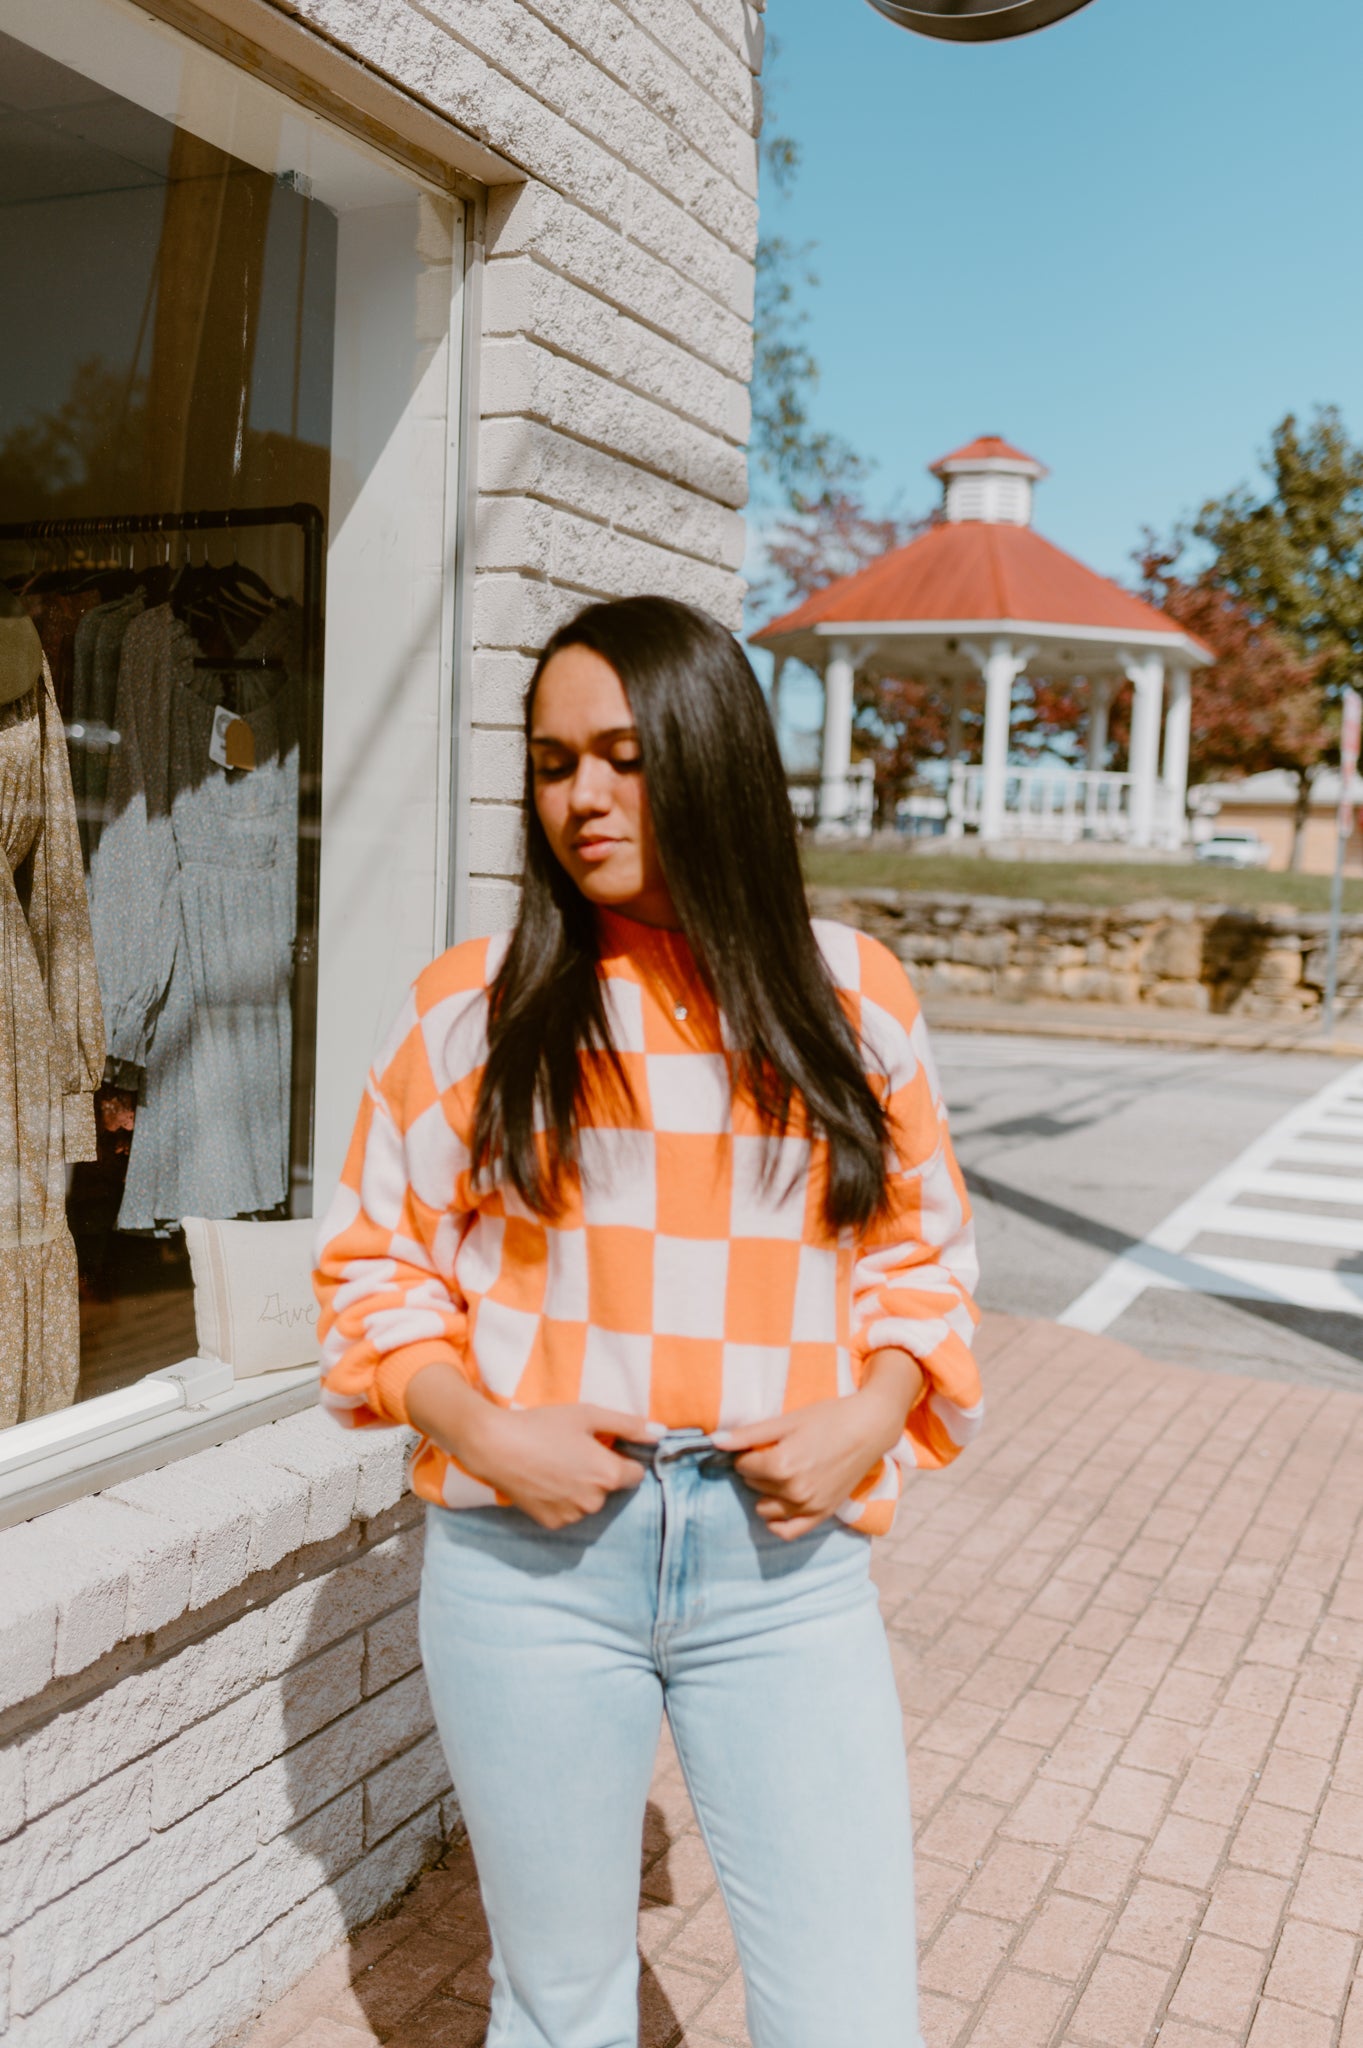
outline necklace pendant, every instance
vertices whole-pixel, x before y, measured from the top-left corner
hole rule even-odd
[[[688,1015],[688,1009],[685,1004],[679,1003],[674,1006],[674,1018],[679,1022],[686,1022]]]

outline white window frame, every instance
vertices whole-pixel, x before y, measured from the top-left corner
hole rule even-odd
[[[477,375],[486,190],[471,181],[462,163],[515,178],[498,160],[422,110],[414,123],[412,102],[372,74],[363,74],[363,111],[350,121],[337,87],[356,82],[321,40],[251,0],[211,0],[191,14],[179,0],[152,0],[154,13],[123,0],[78,0],[122,21],[128,51],[123,76],[98,79],[138,102],[137,38],[171,39],[201,67],[226,66],[249,91],[285,100],[356,150],[398,173],[407,186],[462,208],[462,246],[455,230],[445,352],[444,465],[435,715],[436,779],[432,859],[428,958],[463,932],[467,891],[467,776],[471,661],[472,516],[476,486]],[[319,1371],[316,1363],[240,1378],[222,1361],[199,1356],[160,1364],[131,1385],[0,1431],[0,1529],[312,1405]],[[324,1212],[339,1163],[338,1133],[352,1122],[374,1036],[398,1006],[409,972],[382,989],[366,1045],[324,1046],[320,1029],[315,1084],[315,1212]],[[76,46],[67,47],[54,0],[0,0],[0,28],[89,76],[95,74]],[[326,753],[336,671],[323,661],[323,921],[319,933],[319,991],[326,988],[327,805],[336,770]],[[255,13],[274,47],[242,61],[239,15]],[[338,73],[312,92],[309,60],[316,55],[319,74]],[[391,128],[378,117],[385,107],[395,115]],[[335,612],[328,602],[328,643]]]

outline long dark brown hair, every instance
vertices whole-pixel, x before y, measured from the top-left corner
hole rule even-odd
[[[578,645],[599,654],[618,675],[633,713],[659,862],[684,934],[724,1021],[734,1087],[747,1093],[773,1137],[789,1129],[798,1099],[812,1132],[828,1140],[824,1214],[830,1231],[867,1225],[886,1201],[887,1133],[884,1111],[867,1081],[851,1027],[810,927],[791,810],[773,725],[754,672],[733,636],[705,613],[665,596],[644,596],[592,605],[553,635],[538,659],[526,701],[527,741],[538,683],[554,654]],[[474,1171],[509,1183],[537,1214],[558,1213],[564,1173],[576,1169],[590,1073],[628,1085],[612,1044],[599,971],[595,911],[555,858],[536,812],[527,748],[524,868],[520,911],[507,954],[490,990],[489,1049],[475,1118]],[[545,1154],[536,1147],[536,1112],[545,1132]]]

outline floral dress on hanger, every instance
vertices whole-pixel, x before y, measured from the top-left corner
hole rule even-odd
[[[75,1399],[79,1369],[79,1307],[76,1256],[65,1213],[66,1165],[95,1157],[93,1095],[102,1078],[105,1056],[104,1032],[67,750],[50,671],[44,660],[42,684],[0,708],[0,1097],[0,1427],[65,1407]]]

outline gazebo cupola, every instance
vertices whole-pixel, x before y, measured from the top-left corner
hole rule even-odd
[[[826,831],[847,830],[853,817],[850,774],[856,675],[912,676],[936,688],[950,711],[950,832],[976,831],[986,843],[1025,837],[1102,837],[1175,848],[1185,840],[1192,673],[1212,661],[1210,651],[1173,619],[1046,540],[1031,524],[1033,488],[1047,473],[1043,464],[997,435],[986,434],[930,465],[945,489],[942,515],[906,545],[823,587],[752,636],[774,656],[773,694],[785,659],[799,660],[822,674],[826,699],[818,816]],[[1076,684],[1087,698],[1087,767],[1017,762],[1010,757],[1015,694],[1027,678]],[[1129,682],[1133,690],[1128,764],[1120,773],[1107,767],[1107,716],[1112,694]],[[963,713],[968,700],[981,704],[983,733],[978,762],[965,759]]]
[[[1043,464],[995,435],[982,436],[930,465],[931,473],[940,478],[944,487],[943,515],[948,522],[977,521],[1027,526],[1031,523],[1033,486],[1049,473]]]

